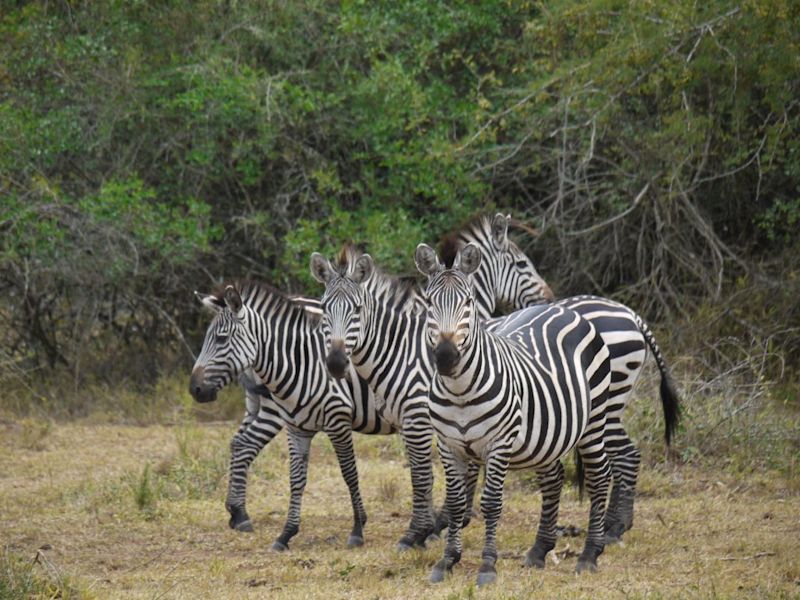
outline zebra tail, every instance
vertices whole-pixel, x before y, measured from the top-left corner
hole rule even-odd
[[[681,416],[681,409],[679,397],[674,386],[669,372],[660,349],[650,329],[637,314],[636,321],[652,352],[661,375],[660,391],[661,401],[665,419],[665,442],[668,447],[676,432]]]
[[[583,501],[585,482],[585,471],[583,462],[579,451],[575,450],[574,452],[575,472],[576,484],[577,482],[579,497],[579,502]]]

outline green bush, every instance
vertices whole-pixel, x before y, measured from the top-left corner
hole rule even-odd
[[[412,248],[420,241],[432,242],[476,212],[502,207],[539,228],[540,238],[521,240],[558,293],[609,293],[639,308],[650,320],[671,320],[707,300],[716,302],[739,276],[782,278],[785,272],[765,260],[796,250],[799,188],[800,9],[792,2],[714,0],[698,4],[662,0],[630,4],[616,0],[459,2],[271,2],[203,0],[199,2],[11,3],[0,19],[0,285],[7,302],[0,310],[3,364],[27,382],[42,368],[80,384],[152,383],[160,373],[187,366],[207,322],[190,295],[230,277],[263,277],[292,292],[317,293],[306,266],[311,251],[335,252],[344,240],[362,243],[388,271],[412,271]]]

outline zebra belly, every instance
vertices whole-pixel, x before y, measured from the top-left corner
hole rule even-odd
[[[289,426],[300,431],[309,432],[316,432],[324,430],[324,417],[326,410],[324,405],[328,403],[313,403],[300,407],[288,407],[278,401],[276,405],[280,418]],[[336,403],[338,409],[339,403]]]
[[[535,416],[532,423],[523,424],[513,453],[510,459],[509,468],[513,469],[536,468],[542,468],[559,459],[570,451],[582,437],[588,425],[589,408],[587,404],[583,411],[579,411],[577,419],[573,422],[571,431],[567,432],[563,427],[553,428],[543,424],[541,419]]]

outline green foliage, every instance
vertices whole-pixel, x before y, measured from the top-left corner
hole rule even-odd
[[[785,245],[791,247],[792,243],[797,244],[797,232],[800,225],[800,195],[798,195],[798,198],[792,201],[777,201],[762,214],[759,221],[759,226],[763,230],[770,241],[780,241]],[[796,190],[800,193],[800,186]]]
[[[188,359],[178,331],[196,348],[205,322],[191,304],[191,292],[231,277],[265,277],[291,292],[318,291],[307,271],[310,251],[334,254],[346,239],[362,244],[387,271],[410,271],[413,248],[420,241],[432,242],[476,212],[502,206],[538,225],[543,233],[534,250],[541,271],[559,292],[614,292],[652,317],[683,309],[722,290],[721,275],[793,246],[798,215],[800,9],[788,0],[623,3],[618,0],[458,2],[268,2],[203,0],[193,3],[93,2],[13,4],[0,19],[0,287],[12,303],[0,313],[5,332],[0,336],[16,369],[67,367],[77,386],[89,372],[103,380],[151,381],[166,364],[158,355]]]
[[[32,182],[42,197],[40,201],[27,201],[11,196],[1,209],[0,218],[6,225],[6,234],[0,258],[7,261],[30,260],[48,270],[55,264],[81,260],[77,256],[104,250],[100,244],[120,245],[134,254],[113,248],[104,248],[112,251],[94,258],[111,282],[119,275],[131,275],[142,266],[157,273],[162,260],[177,266],[192,259],[198,251],[208,251],[211,241],[219,236],[220,228],[209,223],[210,206],[195,199],[159,203],[155,189],[144,186],[141,180],[110,181],[102,185],[97,194],[74,200],[64,197],[44,179],[36,178]],[[150,259],[149,264],[139,265],[142,258]]]
[[[418,240],[425,239],[426,231],[422,224],[413,220],[402,208],[375,208],[353,213],[333,205],[327,221],[300,220],[296,228],[287,234],[284,262],[292,267],[292,272],[297,272],[301,281],[309,287],[316,285],[310,274],[308,266],[310,254],[317,250],[330,259],[337,254],[343,242],[349,241],[355,243],[361,240],[371,240],[366,249],[381,266],[391,272],[401,273],[413,269],[412,256]]]

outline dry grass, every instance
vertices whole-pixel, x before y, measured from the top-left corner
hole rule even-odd
[[[622,546],[609,548],[601,558],[599,573],[578,577],[573,572],[582,538],[563,538],[557,546],[558,565],[552,560],[545,571],[523,570],[519,564],[535,533],[540,498],[520,474],[511,475],[499,535],[498,584],[481,591],[472,587],[479,561],[482,533],[480,520],[465,531],[465,558],[447,582],[436,587],[426,583],[430,565],[441,555],[441,542],[426,550],[399,554],[392,548],[409,520],[409,479],[396,438],[356,437],[362,488],[370,517],[363,549],[349,550],[343,547],[351,521],[348,497],[328,441],[321,437],[314,442],[301,530],[286,555],[271,553],[268,547],[281,528],[288,499],[286,449],[283,435],[255,462],[248,507],[257,533],[239,534],[228,530],[224,508],[226,446],[234,429],[233,423],[142,427],[86,424],[53,425],[40,444],[26,444],[26,428],[10,421],[0,426],[0,531],[6,563],[29,564],[38,552],[44,556],[32,567],[39,579],[70,578],[70,597],[193,598],[445,598],[610,597],[800,597],[800,559],[796,550],[800,532],[800,500],[797,482],[771,474],[739,480],[690,467],[654,466],[643,473],[635,526]],[[574,491],[566,491],[560,522],[586,527],[588,504],[578,504]],[[436,498],[442,499],[441,477],[437,479]]]

